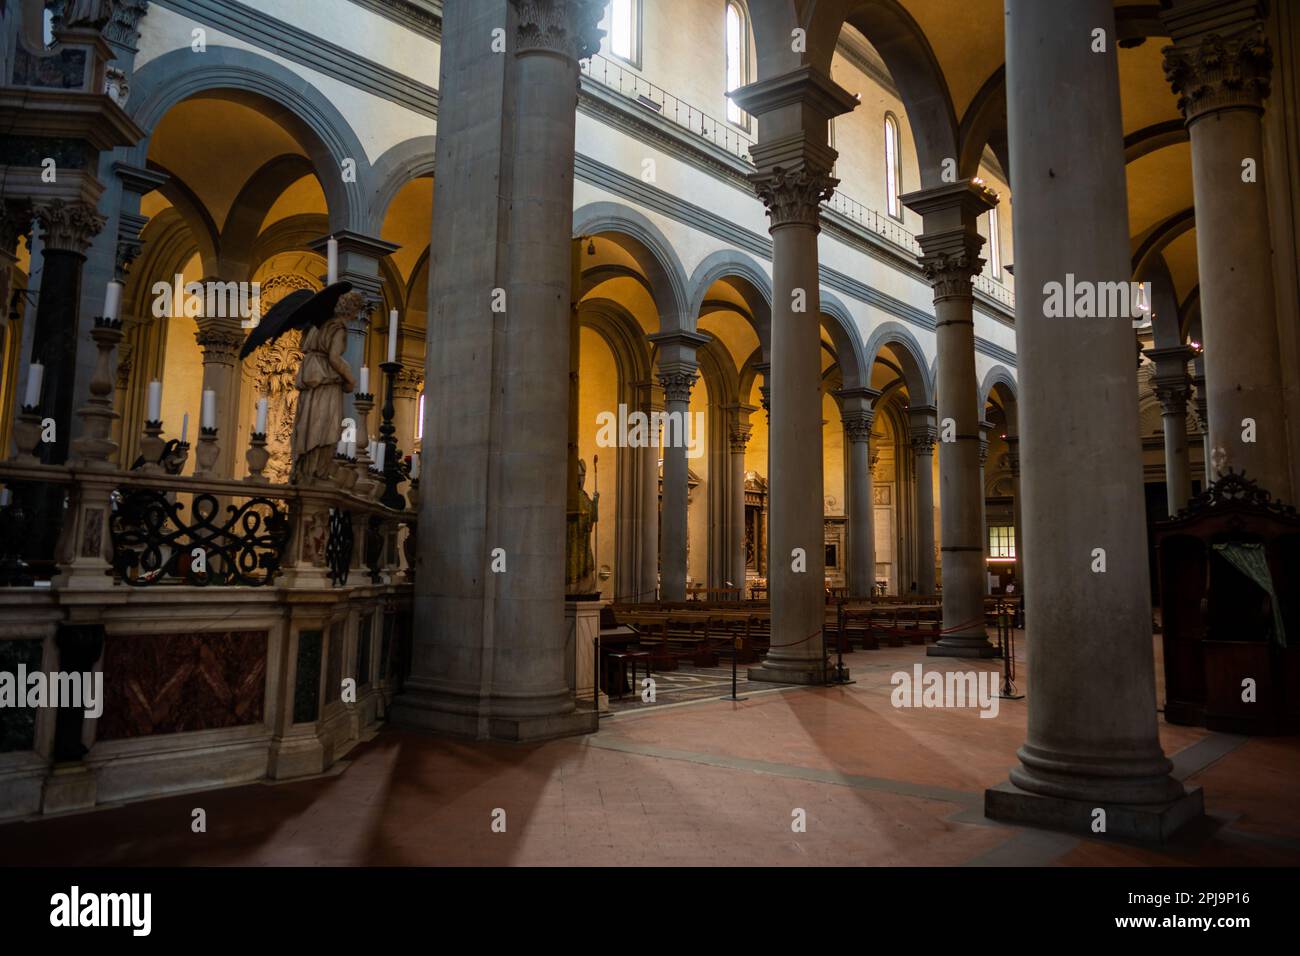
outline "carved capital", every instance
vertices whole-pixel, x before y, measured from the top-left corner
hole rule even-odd
[[[1166,382],[1156,382],[1152,388],[1162,407],[1162,411],[1165,416],[1186,416],[1187,404],[1191,396],[1191,390],[1188,383]]]
[[[98,213],[92,205],[82,202],[69,203],[57,199],[49,202],[36,204],[33,210],[36,221],[41,231],[41,237],[46,249],[71,252],[84,255],[93,239],[104,227],[107,219]]]
[[[910,439],[914,454],[920,456],[929,456],[933,454],[934,447],[938,437],[938,432],[936,426],[926,425],[912,427],[909,434]]]
[[[931,284],[936,300],[949,297],[973,297],[973,278],[981,272],[985,261],[972,250],[966,250],[955,253],[942,253],[923,255],[919,259],[925,279]]]
[[[1178,105],[1188,123],[1205,114],[1223,109],[1244,108],[1259,110],[1269,93],[1272,58],[1271,48],[1262,26],[1257,22],[1241,32],[1227,37],[1212,33],[1164,47],[1163,67],[1173,92],[1179,95]]]
[[[415,399],[424,387],[423,367],[410,367],[404,366],[398,374],[394,383],[394,393],[395,397]]]
[[[205,321],[199,319],[199,328],[195,335],[196,341],[202,351],[204,364],[219,364],[234,365],[238,360],[238,354],[243,345],[245,337],[237,325],[228,320],[213,320]]]
[[[693,370],[678,369],[680,370],[664,371],[659,373],[658,380],[664,392],[666,402],[679,402],[688,403],[693,386],[698,378],[698,373]]]
[[[728,434],[730,452],[742,454],[746,451],[751,436],[752,426],[747,424],[743,425],[739,425],[733,424],[730,428]]]
[[[829,199],[839,181],[829,175],[828,171],[804,165],[796,169],[787,169],[777,165],[770,170],[751,174],[749,178],[759,198],[767,208],[771,229],[786,225],[804,225],[819,229],[819,212],[821,203]]]
[[[586,59],[597,51],[603,32],[596,28],[603,14],[603,0],[512,0],[517,12],[516,50],[518,54],[538,52],[551,52],[576,60]]]
[[[862,443],[869,442],[872,432],[874,415],[867,411],[845,413],[843,422],[848,440],[853,443]]]
[[[111,17],[103,29],[103,35],[109,42],[133,48],[140,35],[139,26],[140,21],[148,11],[149,0],[113,0]]]

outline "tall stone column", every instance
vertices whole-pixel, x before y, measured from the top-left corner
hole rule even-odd
[[[1186,796],[1158,742],[1150,603],[1132,327],[1128,317],[1069,319],[1045,316],[1043,291],[1050,282],[1125,282],[1130,274],[1124,150],[1115,44],[1100,54],[1076,40],[1099,28],[1116,36],[1112,0],[1077,0],[1069,4],[1007,0],[1006,36],[1009,133],[1017,247],[1017,327],[1025,530],[1027,591],[1031,596],[1028,660],[1028,732],[1009,782],[986,791],[986,815],[1088,833],[1104,810],[1107,835],[1160,840],[1201,809],[1200,792]]]
[[[565,614],[566,486],[572,210],[578,59],[595,49],[600,6],[590,0],[484,0],[447,5],[444,15],[443,104],[437,145],[441,195],[434,212],[426,384],[432,389],[428,485],[421,503],[414,603],[415,635],[411,676],[394,714],[405,723],[481,737],[530,740],[595,730],[595,714],[576,710],[568,679],[574,654]],[[503,23],[515,25],[508,57],[485,55],[479,42]],[[505,313],[490,311],[496,288],[505,289]]]
[[[92,240],[104,227],[106,221],[89,202],[52,201],[34,204],[34,213],[42,242],[41,263],[41,285],[32,337],[32,360],[44,364],[42,417],[55,419],[56,440],[42,445],[42,460],[49,465],[66,462],[72,429],[82,274],[86,253]]]
[[[1147,350],[1147,354],[1155,364],[1153,382],[1154,391],[1162,407],[1162,416],[1168,514],[1173,515],[1186,506],[1191,496],[1191,476],[1187,437],[1187,407],[1190,396],[1190,381],[1187,371],[1187,364],[1192,355],[1192,350],[1186,346]]]
[[[874,514],[872,474],[871,436],[874,420],[874,403],[881,393],[868,387],[842,390],[844,425],[848,458],[849,556],[849,593],[852,598],[867,598],[872,595],[875,583]]]
[[[1015,555],[1014,576],[1018,589],[1023,593],[1024,585],[1023,548],[1020,470],[1019,434],[1012,434],[1009,430],[1005,440],[1008,447],[1008,466],[1012,480],[1013,494],[1014,549]]]
[[[639,512],[640,533],[640,558],[637,593],[634,600],[643,603],[655,602],[659,586],[659,533],[660,521],[659,482],[660,435],[658,427],[651,427],[647,445],[637,451],[640,468]],[[653,424],[656,420],[655,414],[663,411],[663,400],[657,393],[657,386],[649,382],[638,385],[638,407]]]
[[[1196,372],[1192,377],[1191,382],[1195,390],[1195,402],[1197,425],[1201,440],[1205,481],[1206,487],[1215,480],[1212,468],[1208,408],[1208,393],[1206,379],[1199,360],[1193,364]]]
[[[658,345],[658,380],[663,391],[666,416],[663,431],[663,482],[660,533],[660,598],[665,601],[683,601],[686,597],[688,530],[688,446],[691,435],[690,395],[698,376],[695,350],[708,341],[707,337],[694,333],[679,331],[658,334],[649,338]]]
[[[1292,501],[1283,396],[1265,172],[1262,114],[1269,88],[1273,57],[1262,23],[1265,5],[1256,0],[1181,0],[1160,14],[1175,43],[1165,48],[1164,68],[1185,118],[1191,145],[1202,326],[1209,405],[1211,455],[1222,448],[1224,465],[1245,472],[1278,499]]]
[[[974,346],[973,281],[985,262],[977,255],[984,241],[977,230],[977,218],[997,203],[993,192],[971,181],[917,191],[902,197],[904,204],[924,217],[924,231],[919,237],[922,271],[933,288],[937,322],[939,435],[942,445],[939,458],[940,480],[943,637],[926,651],[931,656],[992,657],[996,652],[985,633],[983,600],[987,589],[984,536],[982,531],[983,487],[980,480],[978,387]]]
[[[216,397],[216,416],[218,456],[210,477],[233,477],[235,461],[243,459],[245,450],[238,438],[240,431],[239,412],[241,367],[239,356],[245,337],[239,317],[200,317],[196,319],[198,329],[194,336],[202,354],[203,374],[202,389],[215,391]],[[200,422],[198,408],[190,416],[194,429],[189,440],[196,441]],[[179,435],[180,422],[171,423],[172,434]]]
[[[754,408],[746,405],[736,405],[730,410],[729,449],[730,478],[729,482],[728,575],[731,585],[739,589],[743,600],[746,579],[745,494],[745,454],[753,429],[748,419]]]
[[[908,410],[910,422],[910,439],[913,455],[913,472],[915,484],[917,569],[916,574],[917,592],[922,595],[934,595],[936,587],[934,551],[935,547],[933,476],[933,454],[938,435],[934,407],[913,405]]]
[[[825,608],[825,554],[818,246],[821,203],[830,197],[838,181],[830,176],[837,154],[827,145],[829,118],[853,110],[856,100],[825,76],[808,67],[751,84],[732,97],[757,119],[763,137],[750,151],[757,170],[750,178],[768,212],[773,249],[772,367],[770,429],[770,549],[771,647],[762,665],[749,671],[752,678],[797,683],[823,683],[827,672],[823,636]]]

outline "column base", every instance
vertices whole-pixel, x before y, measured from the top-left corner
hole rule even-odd
[[[55,764],[44,782],[41,811],[44,815],[94,808],[97,801],[97,782],[95,772],[82,762]]]
[[[1109,804],[1036,794],[1026,791],[1007,781],[985,791],[985,816],[991,819],[1094,836],[1114,837],[1146,843],[1163,844],[1183,827],[1204,815],[1203,789],[1198,786],[1188,788],[1182,797],[1158,804]],[[1105,811],[1105,832],[1094,832],[1094,813],[1099,808]]]
[[[987,636],[946,636],[927,648],[927,656],[978,658],[991,658],[997,656],[997,648],[989,642]]]
[[[437,699],[409,689],[394,701],[390,714],[391,723],[397,726],[466,738],[496,740],[512,742],[532,742],[591,733],[599,729],[598,714],[593,710],[570,709],[566,712],[523,716],[465,713],[439,707]]]
[[[764,660],[760,665],[746,669],[748,680],[775,683],[810,685],[825,685],[834,668],[820,661],[809,661],[805,663],[790,661],[776,661]],[[844,667],[843,676],[847,679],[850,668]]]

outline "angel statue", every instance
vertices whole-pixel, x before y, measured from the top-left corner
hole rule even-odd
[[[285,297],[268,312],[250,334],[241,352],[241,360],[262,345],[272,341],[291,329],[304,329],[300,344],[302,357],[295,383],[300,392],[291,439],[292,465],[290,479],[291,483],[307,485],[331,481],[334,470],[334,456],[342,427],[343,395],[354,392],[356,384],[352,369],[344,358],[348,332],[347,323],[365,308],[365,296],[353,290],[349,282],[337,282],[318,293],[307,290],[299,290]]]

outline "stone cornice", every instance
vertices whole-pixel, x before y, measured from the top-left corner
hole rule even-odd
[[[430,0],[349,0],[353,3],[403,26],[429,39],[440,42],[442,37],[442,20],[441,3]]]
[[[100,152],[137,144],[147,134],[109,96],[78,91],[9,87],[0,86],[0,115],[7,115],[4,131],[6,137],[32,137],[82,140]]]

